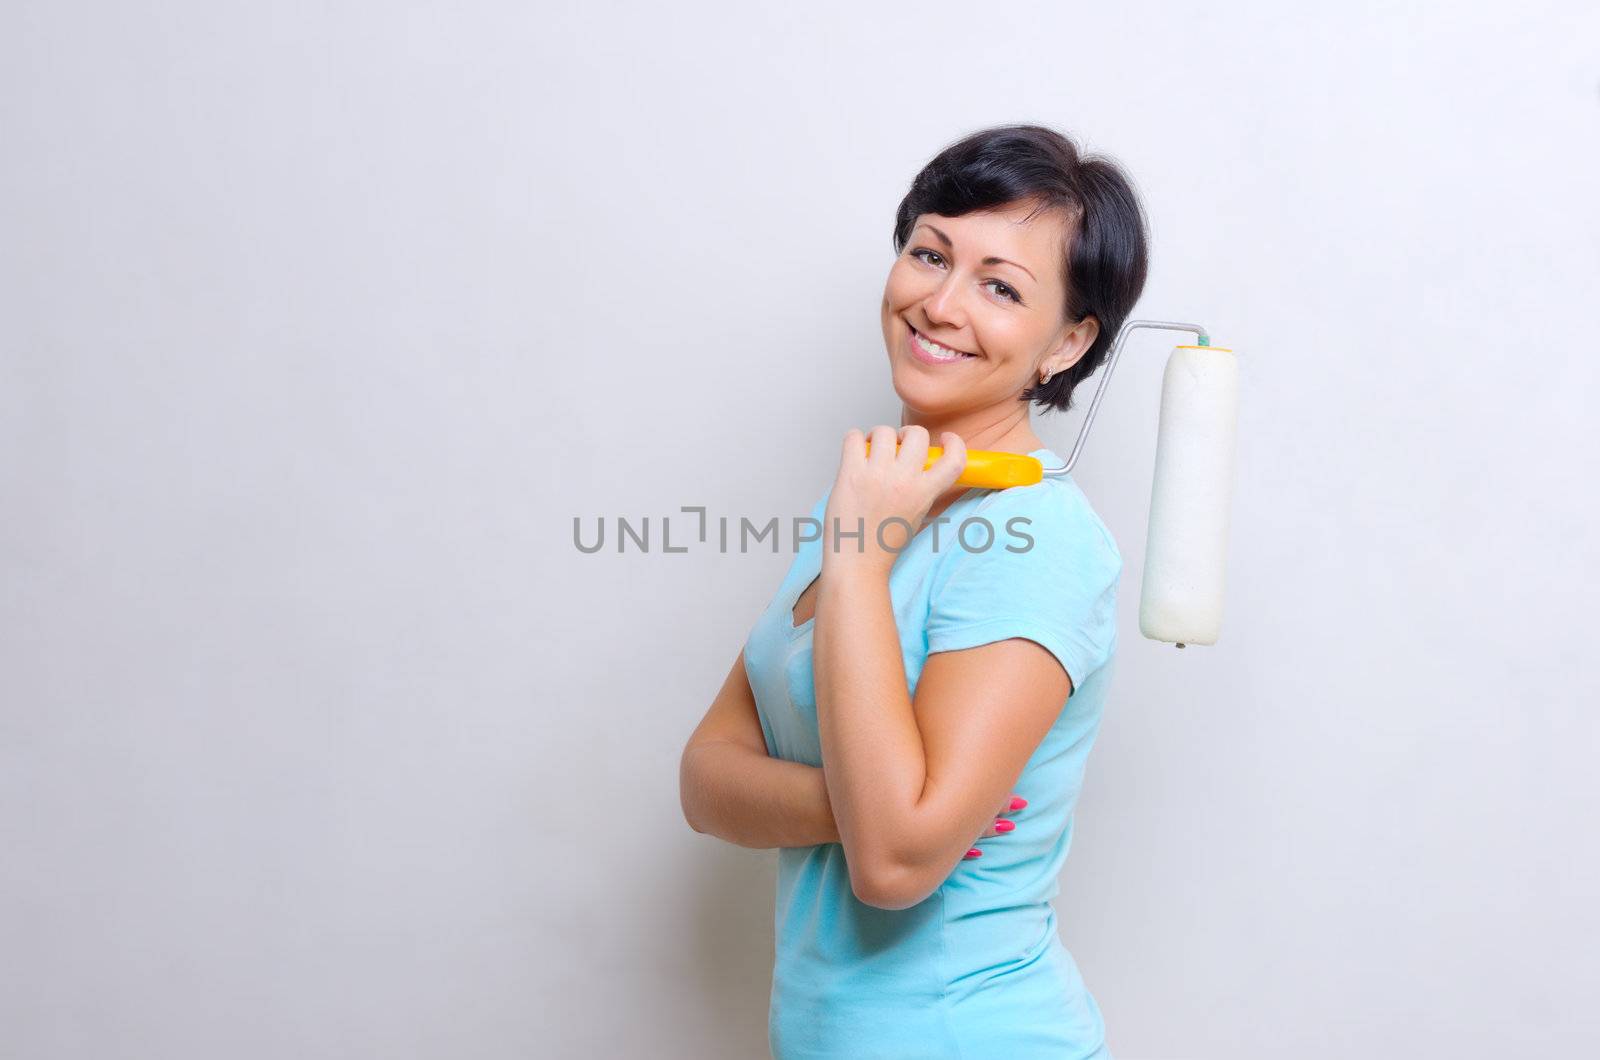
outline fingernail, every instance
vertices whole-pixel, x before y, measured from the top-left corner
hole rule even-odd
[[[1010,809],[1014,811],[1024,808],[1027,804],[1027,800],[1020,797],[1013,797],[1010,803]]]
[[[995,830],[1002,833],[1012,831],[1015,827],[1014,822],[1003,819],[997,819],[994,825]]]
[[[981,856],[982,852],[976,848],[971,848],[966,852],[966,857],[973,858]]]

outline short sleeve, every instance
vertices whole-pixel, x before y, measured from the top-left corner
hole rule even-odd
[[[1076,690],[1112,657],[1117,642],[1116,601],[1122,561],[1113,539],[1076,486],[1058,489],[1051,485],[999,490],[957,525],[934,575],[927,626],[928,653],[957,650],[1017,637],[1033,640],[1051,652],[1066,670]],[[992,542],[980,548],[989,535],[982,525],[970,526],[956,539],[955,530],[979,516],[993,528]]]

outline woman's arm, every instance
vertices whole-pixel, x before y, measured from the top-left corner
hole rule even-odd
[[[1044,738],[1072,690],[1070,677],[1051,653],[1031,640],[1012,638],[972,648],[929,655],[921,675],[914,704],[910,697],[888,585],[888,567],[867,563],[838,563],[821,579],[813,638],[813,664],[823,757],[829,767],[824,778],[857,898],[882,909],[905,909],[922,901],[945,880]]]
[[[858,428],[847,432],[824,519],[823,569],[813,636],[813,669],[826,784],[855,894],[861,901],[886,909],[906,908],[925,899],[947,878],[982,819],[1020,775],[1071,693],[1071,679],[1052,651],[1016,632],[977,645],[935,652],[925,662],[912,703],[889,591],[889,576],[897,555],[882,533],[896,519],[908,530],[924,521],[934,501],[954,489],[966,459],[965,441],[955,432],[942,432],[943,453],[929,462],[927,429],[912,424],[898,430],[881,424],[867,438]],[[848,532],[856,547],[844,546]]]
[[[694,831],[713,835],[740,846],[759,849],[806,846],[840,842],[821,768],[769,757],[741,651],[707,714],[691,736],[680,762],[680,797],[685,818]]]
[[[685,818],[695,831],[713,835],[738,845],[761,849],[840,842],[822,769],[769,757],[741,653],[715,701],[688,743],[680,765],[680,797]],[[984,815],[984,825],[975,842],[1000,835],[995,824],[1027,803],[1009,790],[996,812]],[[968,855],[982,854],[969,846]]]

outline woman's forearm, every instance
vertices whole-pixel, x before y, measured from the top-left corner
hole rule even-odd
[[[813,637],[813,667],[820,738],[830,803],[857,889],[878,889],[877,883],[918,868],[911,864],[927,776],[925,747],[912,706],[890,595],[887,570],[842,565],[821,579]]]
[[[681,785],[685,815],[693,829],[744,847],[760,849],[808,846],[840,842],[822,769],[773,757],[737,742],[716,741],[689,748],[681,760]]]

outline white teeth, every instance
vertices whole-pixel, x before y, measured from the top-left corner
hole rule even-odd
[[[933,357],[942,360],[956,360],[970,355],[944,347],[927,339],[919,333],[914,333],[914,338],[923,350]]]

